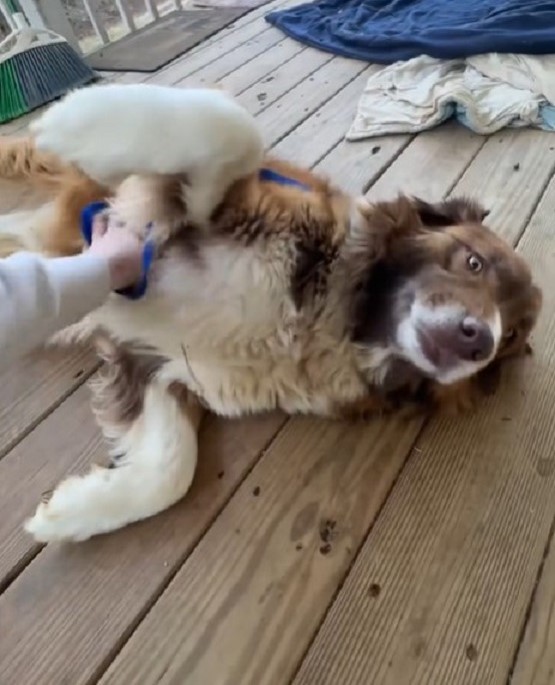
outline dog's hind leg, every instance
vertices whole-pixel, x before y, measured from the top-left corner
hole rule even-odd
[[[127,425],[121,412],[119,416],[107,416],[114,406],[106,405],[104,415],[100,420],[105,434],[112,442],[114,459],[111,469],[95,466],[87,475],[69,477],[58,486],[48,500],[39,505],[33,517],[26,522],[25,527],[39,542],[62,540],[79,541],[123,527],[133,522],[147,518],[169,507],[185,495],[192,483],[197,461],[197,436],[202,410],[197,403],[175,387],[152,377],[146,384],[139,414]],[[131,398],[113,396],[118,392],[118,369],[111,369],[111,373],[98,388],[97,392],[124,404]],[[121,408],[123,412],[134,412],[138,407],[127,404]]]

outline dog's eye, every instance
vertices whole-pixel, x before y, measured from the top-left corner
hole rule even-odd
[[[511,342],[515,339],[516,335],[516,330],[514,329],[509,329],[504,333],[503,338],[503,340],[507,343]]]
[[[468,255],[467,262],[468,268],[473,272],[477,273],[481,271],[483,267],[483,263],[482,263],[481,259],[474,254]]]

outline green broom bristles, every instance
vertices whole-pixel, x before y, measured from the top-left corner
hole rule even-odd
[[[82,86],[96,79],[96,74],[79,56],[67,42],[51,32],[23,29],[15,33],[15,38],[24,32],[48,35],[49,40],[5,56],[0,53],[0,123],[16,118],[61,96],[73,88]]]
[[[0,123],[23,115],[28,111],[23,93],[15,74],[13,66],[8,62],[0,65]]]

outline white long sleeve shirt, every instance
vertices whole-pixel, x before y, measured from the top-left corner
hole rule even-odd
[[[102,304],[110,293],[110,279],[107,261],[99,257],[84,254],[72,257],[48,259],[32,253],[18,253],[0,260],[0,366],[4,366],[42,344],[57,331],[79,320],[85,315]]]

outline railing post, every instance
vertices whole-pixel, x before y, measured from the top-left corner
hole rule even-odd
[[[159,19],[159,12],[156,4],[156,0],[145,0],[145,4],[150,14],[153,19]]]
[[[96,1],[94,0],[83,0],[83,4],[93,28],[98,38],[99,38],[103,45],[107,45],[110,43],[110,39],[103,21],[97,12]]]
[[[127,0],[113,0],[118,9],[121,18],[124,25],[128,32],[132,32],[135,30],[135,26],[134,22],[133,15],[126,1]]]
[[[36,28],[48,28],[45,23],[44,19],[38,9],[35,0],[18,0],[18,3],[29,24]]]
[[[70,23],[61,0],[32,0],[32,4],[34,4],[38,14],[42,17],[43,24],[48,28],[64,37],[67,41],[77,52],[81,53],[78,40]]]

